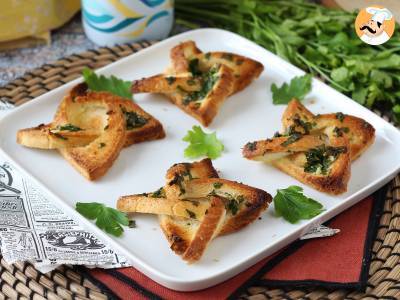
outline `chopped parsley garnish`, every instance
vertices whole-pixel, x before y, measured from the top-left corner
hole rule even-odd
[[[130,130],[133,129],[143,127],[148,121],[149,120],[137,114],[136,112],[132,111],[128,111],[123,107],[121,107],[123,113],[125,117],[126,123],[126,129]]]
[[[282,216],[286,220],[293,224],[297,222],[302,219],[310,219],[320,214],[324,209],[322,204],[313,199],[309,198],[303,194],[303,189],[298,186],[291,186],[285,189],[278,189],[276,195],[273,200],[274,202],[275,211],[277,216]]]
[[[243,196],[241,195],[240,195],[235,198],[231,195],[230,194],[226,194],[226,200],[225,207],[227,211],[231,212],[232,215],[236,215],[239,210],[239,207],[241,203],[245,200]]]
[[[257,142],[249,142],[245,145],[245,149],[246,148],[251,151],[252,151],[256,150],[257,144]]]
[[[186,209],[186,211],[190,218],[191,218],[195,219],[196,217],[196,215],[193,211]]]
[[[74,132],[83,130],[79,127],[71,124],[64,124],[66,125],[61,125],[57,126],[56,130],[57,129],[61,131],[67,131]]]
[[[217,182],[216,181],[213,185],[214,188],[217,189],[221,188],[223,185],[223,183]]]
[[[188,177],[188,180],[192,180],[193,178],[189,168],[187,164],[185,172],[181,173],[182,174],[177,173],[176,172],[174,177],[169,183],[170,186],[177,184],[180,190],[180,195],[185,194],[186,192],[183,182],[185,181],[185,177]]]
[[[128,227],[131,228],[136,228],[137,226],[136,225],[136,221],[134,220],[129,220]]]
[[[53,133],[53,135],[60,139],[64,140],[68,140],[68,138],[61,135],[62,134],[57,133]]]
[[[306,157],[306,163],[304,166],[304,171],[308,173],[320,173],[325,176],[328,172],[329,168],[333,162],[337,159],[340,154],[347,152],[347,148],[343,146],[344,147],[335,147],[322,145],[316,148],[310,150],[305,153]]]
[[[307,134],[309,134],[311,130],[315,125],[316,127],[316,123],[314,121],[313,123],[302,120],[299,115],[296,114],[294,118],[292,119],[293,123],[288,129],[288,135],[290,135],[294,133]],[[301,131],[298,130],[300,129]]]
[[[150,194],[150,197],[157,198],[165,198],[166,196],[165,191],[163,187],[160,188],[156,191]]]
[[[199,91],[188,92],[184,90],[182,91],[186,93],[186,95],[183,99],[182,104],[187,105],[191,102],[195,102],[204,99],[212,89],[219,78],[218,73],[218,69],[216,68],[211,68],[211,69],[202,75],[200,79],[201,79],[201,87]]]
[[[349,128],[347,127],[335,127],[333,130],[334,133],[336,137],[342,137],[344,133],[349,133]]]
[[[205,57],[208,61],[210,59],[211,55],[210,51],[209,53],[208,51],[205,55]]]
[[[176,80],[176,78],[172,76],[168,76],[170,77],[166,77],[166,80],[169,85],[172,85]]]
[[[96,226],[110,234],[117,236],[121,236],[124,230],[122,226],[131,226],[135,223],[130,223],[130,222],[126,214],[115,209],[110,207],[108,207],[101,203],[91,202],[93,203],[86,203],[76,202],[76,209],[79,213],[85,217],[90,220],[96,220]]]
[[[341,122],[343,122],[343,121],[345,117],[345,116],[342,112],[338,112],[335,114],[336,118],[337,119]]]
[[[222,58],[229,61],[233,61],[233,54],[229,53],[224,53],[222,56]]]
[[[199,67],[199,59],[196,58],[189,61],[189,70],[192,74],[192,76],[198,76],[202,75],[202,73]]]
[[[291,135],[287,138],[287,140],[282,143],[280,144],[285,147],[301,139],[303,135],[298,133],[295,133]]]

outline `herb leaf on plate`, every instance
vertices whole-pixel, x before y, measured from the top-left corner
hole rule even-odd
[[[96,220],[96,226],[108,233],[117,237],[121,236],[124,230],[121,225],[125,226],[129,226],[130,222],[126,214],[115,209],[110,207],[105,206],[104,204],[95,202],[88,203],[76,202],[76,210],[82,215],[88,219],[92,220]]]
[[[304,74],[306,75],[294,77],[289,83],[284,83],[279,89],[276,84],[272,84],[271,89],[273,96],[273,104],[287,104],[294,98],[298,99],[299,101],[303,100],[306,95],[311,91],[311,87],[312,77],[310,74]]]
[[[219,141],[217,137],[215,132],[208,134],[204,132],[200,126],[193,126],[191,130],[188,131],[186,136],[183,139],[183,141],[188,142],[189,146],[184,150],[185,157],[191,158],[195,158],[203,156],[207,156],[211,159],[214,159],[220,156],[222,151],[224,150],[224,146],[220,140]]]
[[[275,211],[277,216],[282,216],[286,220],[293,224],[297,222],[302,219],[310,219],[320,214],[324,209],[321,203],[304,195],[302,187],[296,186],[290,186],[285,189],[278,189],[276,194],[273,200],[274,202]]]
[[[82,73],[85,82],[88,86],[90,90],[95,91],[107,91],[116,95],[119,96],[130,99],[132,98],[131,85],[131,81],[125,81],[114,76],[107,77],[103,75],[98,75],[92,70],[88,68],[83,68]]]

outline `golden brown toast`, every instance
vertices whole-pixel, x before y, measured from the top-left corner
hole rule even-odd
[[[255,160],[259,160],[265,162],[271,162],[277,159],[282,158],[286,156],[291,155],[297,152],[304,152],[310,149],[318,147],[324,145],[326,142],[326,138],[322,135],[305,135],[303,136],[299,135],[297,136],[286,136],[278,137],[270,139],[258,141],[246,144],[243,149],[243,155],[247,158]]]
[[[354,160],[360,156],[375,140],[375,130],[373,126],[364,120],[354,116],[341,113],[334,113],[318,115],[313,114],[302,105],[299,101],[294,99],[288,105],[282,117],[283,129],[284,132],[294,125],[296,131],[304,132],[304,126],[299,126],[298,120],[311,124],[310,134],[314,134],[318,133],[329,127],[334,136],[343,136],[347,138],[349,142],[350,151],[352,160]]]
[[[61,155],[76,169],[85,177],[90,180],[95,180],[104,175],[112,165],[125,143],[126,135],[126,122],[122,110],[112,94],[103,92],[90,92],[83,96],[71,97],[65,97],[55,118],[56,122],[61,122],[68,121],[79,127],[97,129],[101,132],[99,136],[87,145],[69,148],[62,148],[58,149]]]
[[[17,143],[30,148],[47,149],[54,149],[87,145],[99,135],[99,131],[87,130],[68,124],[60,125],[52,123],[47,125],[41,124],[36,127],[18,130],[17,135]]]
[[[297,100],[292,100],[288,105],[282,117],[283,132],[276,137],[269,140],[247,143],[243,150],[243,156],[249,159],[267,162],[302,182],[320,191],[332,194],[339,194],[346,191],[351,171],[351,161],[360,156],[374,141],[374,129],[368,122],[356,117],[339,113],[335,114],[314,115]],[[280,143],[284,140],[289,142]]]
[[[58,149],[62,156],[68,160],[80,173],[90,180],[94,180],[102,176],[111,166],[121,150],[120,143],[120,138],[123,134],[122,145],[126,147],[140,142],[163,138],[165,134],[161,123],[130,100],[119,97],[107,92],[94,92],[88,91],[86,84],[78,84],[62,100],[55,115],[52,123],[18,131],[17,136],[17,142],[28,147],[46,149]]]
[[[133,82],[132,89],[133,93],[140,93],[147,92],[164,94],[175,104],[180,108],[195,118],[205,126],[209,125],[217,114],[220,107],[227,97],[232,93],[234,81],[232,70],[224,65],[217,65],[205,73],[202,79],[190,77],[176,77],[175,81],[169,87],[168,80],[171,82],[171,78],[175,78],[169,75],[158,75]]]
[[[132,144],[164,138],[165,134],[162,124],[155,118],[140,107],[140,106],[129,99],[125,99],[107,92],[93,92],[89,91],[87,86],[84,82],[74,87],[70,92],[68,97],[65,97],[63,101],[60,105],[56,114],[55,119],[56,122],[60,123],[60,119],[78,119],[77,122],[81,122],[83,121],[67,112],[69,106],[76,97],[90,97],[93,95],[97,97],[97,94],[108,98],[120,107],[126,122],[126,138],[124,146],[125,147],[132,145]],[[96,124],[88,124],[93,127],[100,127]]]
[[[186,41],[176,46],[171,50],[170,55],[172,66],[168,71],[173,74],[177,74],[189,72],[193,71],[193,65],[196,64],[198,69],[203,72],[205,72],[216,65],[225,65],[233,71],[234,79],[234,87],[232,93],[235,93],[244,89],[255,79],[261,74],[265,67],[259,62],[243,56],[226,52],[210,52],[204,53],[199,49],[197,47],[194,41]]]
[[[254,221],[268,206],[272,199],[269,194],[261,190],[247,186],[243,184],[219,178],[209,159],[205,159],[199,162],[176,164],[168,170],[166,177],[166,186],[153,193],[120,197],[117,203],[117,208],[122,211],[131,213],[133,212],[158,214],[161,227],[171,245],[171,249],[189,262],[193,262],[199,259],[210,241],[215,236],[234,232]],[[221,203],[224,211],[221,215]]]
[[[158,93],[166,95],[170,101],[195,118],[204,126],[208,126],[212,121],[218,112],[219,108],[228,96],[243,89],[251,83],[254,79],[258,77],[263,70],[263,65],[257,61],[235,54],[223,52],[215,52],[203,53],[198,49],[193,41],[187,41],[171,49],[170,56],[172,64],[165,73],[142,79],[133,81],[132,88],[132,93]]]

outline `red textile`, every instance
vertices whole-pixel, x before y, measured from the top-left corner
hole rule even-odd
[[[373,206],[373,197],[368,197],[335,218],[328,226],[341,229],[340,233],[332,237],[310,240],[293,253],[284,259],[264,274],[259,274],[259,280],[282,281],[314,280],[339,283],[353,283],[359,281],[364,255],[364,251],[371,210]],[[161,286],[133,268],[125,268],[111,271],[96,269],[88,271],[91,276],[107,287],[121,299],[140,299],[155,295],[165,299],[225,299],[257,273],[272,258],[267,258],[252,267],[225,282],[201,291],[191,292],[177,292]],[[121,274],[125,277],[121,279],[117,274]],[[122,282],[127,279],[133,282]]]

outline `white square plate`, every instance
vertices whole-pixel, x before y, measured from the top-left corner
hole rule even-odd
[[[266,190],[274,197],[277,189],[295,185],[304,186],[305,194],[321,202],[326,208],[325,212],[311,220],[303,221],[294,225],[274,216],[274,207],[270,207],[261,219],[237,233],[218,238],[212,242],[201,261],[189,266],[170,250],[167,241],[158,226],[156,217],[149,215],[136,215],[137,229],[125,229],[123,237],[115,238],[104,233],[74,210],[76,201],[87,202],[96,201],[114,207],[118,196],[153,191],[163,185],[165,172],[174,163],[186,161],[182,153],[186,145],[181,139],[197,122],[161,96],[149,94],[136,95],[135,99],[147,111],[160,120],[166,129],[167,137],[162,140],[135,145],[123,150],[113,166],[104,177],[95,182],[89,182],[76,171],[55,151],[43,151],[22,147],[15,142],[17,130],[51,121],[56,108],[64,94],[81,79],[76,80],[45,94],[16,109],[0,121],[0,146],[5,155],[23,172],[39,185],[72,216],[130,260],[136,268],[160,284],[173,289],[185,291],[202,289],[221,282],[235,275],[299,237],[313,226],[326,221],[370,194],[386,183],[400,170],[400,134],[397,129],[365,108],[314,78],[312,92],[304,103],[314,113],[342,112],[364,118],[376,128],[376,141],[352,166],[352,173],[347,192],[339,196],[332,196],[318,192],[304,185],[287,175],[267,165],[243,159],[240,150],[247,142],[271,137],[281,127],[280,118],[286,106],[272,104],[271,84],[287,82],[293,77],[304,74],[299,69],[252,42],[230,32],[214,29],[201,29],[177,35],[101,69],[98,73],[117,76],[127,80],[137,79],[162,72],[169,64],[169,50],[180,42],[190,39],[194,40],[203,51],[223,50],[245,55],[263,63],[266,69],[259,78],[243,91],[229,98],[225,103],[210,127],[224,143],[226,149],[221,157],[214,161],[214,166],[221,171],[221,177],[241,182]]]

